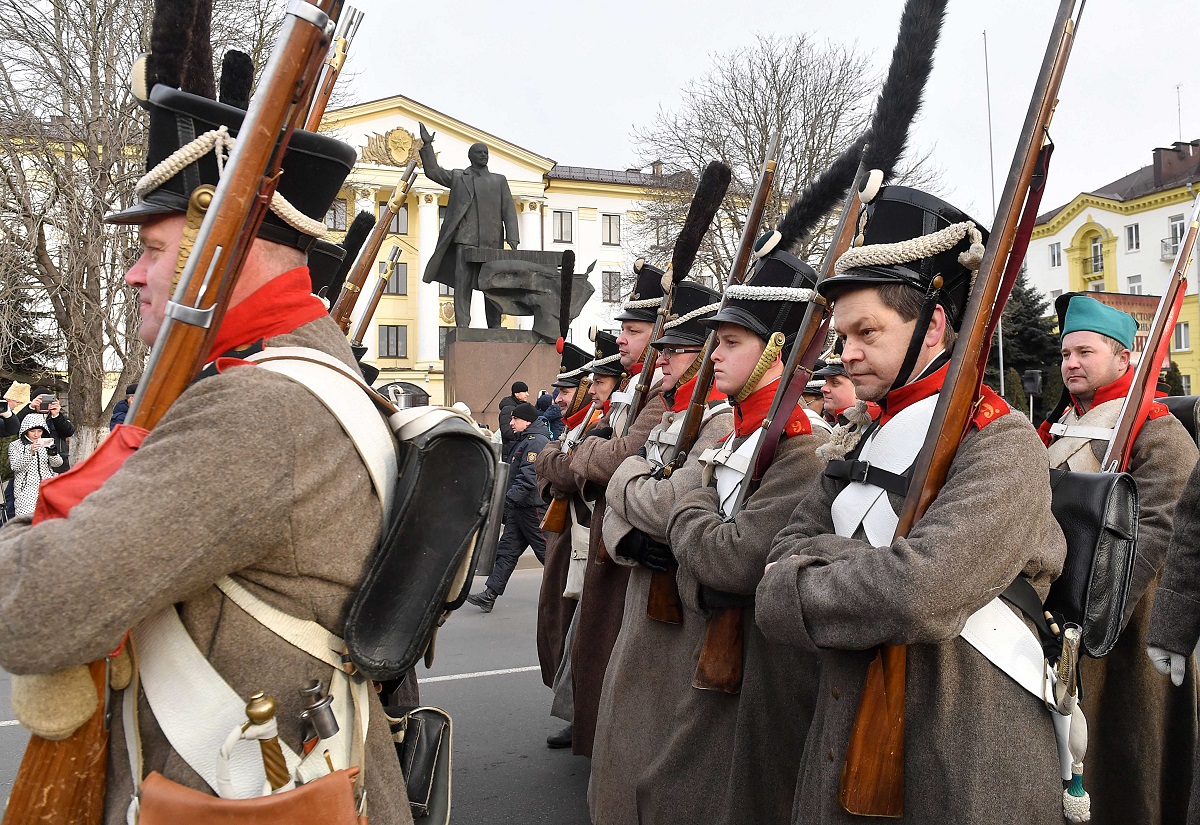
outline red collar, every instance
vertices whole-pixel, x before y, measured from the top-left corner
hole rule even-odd
[[[588,406],[582,408],[566,419],[566,425],[568,429],[573,429],[579,425],[584,419],[591,407],[590,403]]]
[[[695,389],[697,376],[693,376],[690,380],[673,390],[673,397],[670,410],[677,413],[685,410],[690,403]],[[724,399],[725,395],[712,386],[707,400],[711,401]]]
[[[643,368],[646,361],[642,360],[632,366],[625,371],[630,378],[638,376]]]
[[[307,266],[301,266],[274,278],[225,313],[217,338],[209,355],[209,361],[233,349],[244,347],[261,339],[267,339],[288,333],[327,314],[328,310],[320,300],[311,294],[311,281]]]
[[[1124,375],[1113,382],[1096,390],[1092,403],[1093,407],[1109,401],[1126,397],[1129,393],[1134,376],[1134,369],[1128,368]],[[1077,415],[1081,416],[1085,413],[1079,401],[1072,394],[1071,401]]]
[[[740,438],[751,434],[761,426],[769,411],[780,378],[776,379],[767,384],[759,387],[741,402],[733,401],[735,420],[734,433]]]
[[[932,396],[940,392],[947,374],[949,365],[947,363],[933,373],[918,380],[889,392],[880,404],[882,411],[878,419],[879,426],[885,425],[888,421],[907,407]]]

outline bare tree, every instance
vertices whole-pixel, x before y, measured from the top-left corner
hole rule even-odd
[[[733,183],[697,258],[697,268],[712,271],[721,285],[725,282],[742,233],[747,202],[752,193],[772,134],[778,128],[780,137],[773,193],[764,216],[764,227],[773,226],[794,194],[829,166],[866,128],[880,81],[863,55],[844,45],[816,41],[804,34],[789,38],[760,35],[752,45],[727,53],[713,55],[706,73],[683,88],[682,101],[676,110],[661,109],[651,123],[633,133],[644,165],[662,163],[665,187],[652,190],[641,204],[646,213],[636,240],[642,253],[655,260],[669,259],[673,242],[683,221],[700,172],[709,161],[722,160],[733,170]],[[818,259],[824,252],[837,217],[830,215],[797,253],[803,258]],[[909,161],[898,179],[933,184],[938,176],[930,168],[925,155]]]
[[[59,342],[69,390],[68,404],[78,428],[74,453],[84,456],[96,444],[108,415],[101,400],[106,372],[116,372],[119,384],[140,373],[146,350],[136,336],[136,299],[121,278],[135,240],[128,229],[104,226],[105,213],[131,202],[133,184],[143,171],[144,118],[128,91],[129,69],[144,44],[129,33],[140,32],[153,7],[149,0],[55,0],[35,3],[0,0],[0,19],[5,20],[6,48],[0,56],[0,234],[6,272],[0,304],[23,295],[31,312],[46,311],[52,321],[47,331]],[[10,335],[13,326],[0,324],[0,335]]]

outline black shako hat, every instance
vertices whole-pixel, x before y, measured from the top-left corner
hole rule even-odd
[[[843,341],[839,338],[827,352],[823,354],[817,363],[817,367],[812,374],[814,378],[824,378],[832,376],[844,376],[848,377],[848,373],[841,359],[843,347]]]
[[[817,273],[807,264],[788,252],[774,249],[756,261],[753,270],[744,283],[731,285],[725,291],[725,306],[716,313],[700,322],[704,327],[713,328],[724,322],[737,324],[750,330],[765,340],[769,340],[773,332],[782,332],[788,344],[792,342],[802,321],[807,304],[813,297],[813,288],[817,280]]]
[[[683,281],[675,286],[671,307],[671,314],[664,325],[663,335],[650,344],[658,349],[667,346],[703,346],[711,330],[702,324],[703,320],[713,315],[720,306],[720,294],[714,290],[690,281]]]
[[[935,196],[907,187],[894,185],[881,187],[876,195],[860,212],[858,230],[854,245],[837,262],[834,275],[822,282],[818,288],[819,293],[832,301],[849,287],[906,284],[927,295],[937,275],[943,280],[936,302],[946,310],[950,325],[957,331],[960,327],[975,273],[964,261],[973,258],[976,270],[988,237],[987,230],[959,209]],[[926,238],[924,244],[912,243],[919,238]]]
[[[356,150],[343,142],[311,132],[296,130],[289,142],[277,191],[303,215],[317,222],[322,222],[356,159]],[[230,137],[236,137],[246,114],[243,110],[157,83],[144,104],[150,113],[147,149],[147,171],[152,170],[172,154],[206,133],[225,127]],[[106,216],[106,222],[114,224],[139,224],[156,217],[173,213],[185,213],[191,193],[202,184],[216,185],[220,179],[217,154],[210,150],[155,188],[141,194],[140,201],[129,208]],[[264,219],[257,237],[308,252],[316,238],[287,224],[273,210]]]
[[[589,371],[598,376],[612,376],[619,377],[624,374],[624,369],[620,361],[620,354],[615,335],[598,330],[595,340],[595,356],[588,366]]]
[[[573,344],[560,340],[562,345],[559,349],[561,354],[559,372],[551,386],[558,388],[569,388],[578,386],[588,371],[585,367],[592,359],[592,355],[585,350]]]
[[[654,323],[664,295],[662,282],[666,272],[639,258],[634,264],[634,271],[636,278],[634,289],[626,300],[622,312],[615,317],[615,321],[639,321]]]

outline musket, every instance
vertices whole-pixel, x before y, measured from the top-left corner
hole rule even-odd
[[[349,48],[355,36],[364,16],[363,12],[353,7],[346,7],[345,14],[338,22],[338,27],[320,78],[316,86],[315,94],[305,122],[304,129],[315,132],[319,130],[320,124],[336,83],[346,60]]]
[[[1083,7],[1075,14],[1076,0],[1061,0],[1057,15],[987,247],[965,314],[924,446],[918,455],[896,531],[896,538],[907,536],[938,494],[945,481],[959,445],[967,431],[980,388],[987,356],[992,319],[1001,312],[1005,276],[1019,268],[1005,265],[1017,236],[1018,223],[1046,140],[1046,135]],[[904,721],[906,654],[905,646],[884,646],[870,663],[847,750],[838,801],[850,814],[899,817],[904,813]]]
[[[687,278],[693,266],[701,243],[728,189],[732,176],[730,166],[718,161],[712,161],[704,169],[684,222],[673,249],[672,259],[664,276],[663,296],[655,321],[625,425],[626,432],[646,404],[658,351],[653,345],[661,336],[671,313],[676,285]],[[670,564],[670,569],[652,571],[647,598],[647,616],[665,623],[678,624],[683,621],[683,606],[676,579],[676,567]]]
[[[729,273],[728,285],[740,284],[744,280],[760,225],[773,187],[781,131],[776,127],[769,140],[758,180],[749,207],[743,230]],[[685,414],[677,450],[670,464],[663,468],[663,475],[667,476],[683,464],[699,436],[714,377],[714,365],[711,357],[717,345],[716,337],[713,333],[708,336],[690,401]],[[722,308],[728,299],[723,295]]]
[[[1146,418],[1154,399],[1159,369],[1168,356],[1173,331],[1180,312],[1187,287],[1186,273],[1190,267],[1200,225],[1200,195],[1194,202],[1188,229],[1179,245],[1168,284],[1156,310],[1148,337],[1133,377],[1132,384],[1119,413],[1114,433],[1101,464],[1102,470],[1110,472],[1124,471],[1128,465],[1137,431]]]
[[[402,248],[397,245],[392,248],[386,265],[377,279],[366,306],[359,320],[351,339],[351,349],[360,348],[363,344],[363,340],[372,318],[385,291],[390,279],[394,274],[402,254]]]
[[[567,250],[563,254],[560,266],[559,341],[565,343],[571,320],[570,314],[574,275],[575,255],[573,250]],[[569,497],[554,497],[548,505],[539,526],[543,531],[561,533],[567,529],[567,521],[570,501]],[[563,454],[568,454],[574,446],[571,442],[571,432],[564,432],[561,447]],[[588,428],[596,406],[593,401],[579,429],[580,434]],[[583,380],[576,389],[572,405],[580,403],[579,394],[585,391]]]
[[[237,141],[211,200],[159,333],[126,421],[145,430],[153,427],[204,366],[222,320],[236,278],[271,201],[279,177],[283,154],[293,133],[303,120],[304,108],[298,104],[312,89],[332,28],[326,11],[334,0],[319,0],[318,4],[300,3],[289,6],[279,39],[246,114]],[[102,816],[107,747],[106,719],[102,707],[71,737],[54,742],[34,736],[29,740],[4,816],[4,823],[23,825],[32,822],[97,823]],[[99,689],[104,685],[106,662],[100,661],[88,666]]]
[[[391,222],[404,206],[409,192],[416,178],[416,159],[409,161],[390,197],[358,254],[337,298],[331,309],[330,314],[344,334],[349,333],[354,307],[386,237]]]

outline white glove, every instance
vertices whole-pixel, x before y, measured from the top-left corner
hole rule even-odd
[[[1182,655],[1152,646],[1147,646],[1147,654],[1157,671],[1164,675],[1169,675],[1173,684],[1178,687],[1182,685],[1187,661]]]

